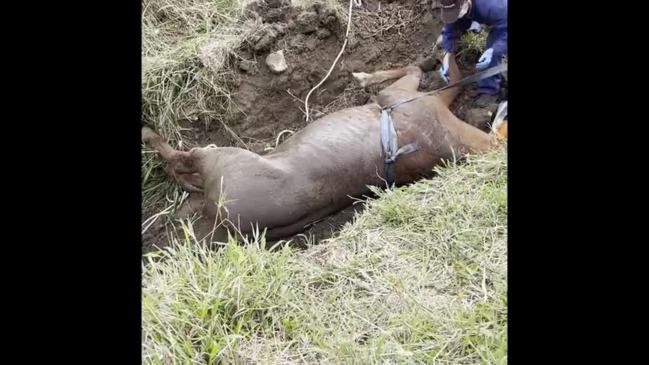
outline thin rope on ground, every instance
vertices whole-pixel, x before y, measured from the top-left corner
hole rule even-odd
[[[313,91],[320,87],[326,80],[330,75],[339,59],[344,51],[348,41],[349,32],[351,23],[352,9],[352,5],[354,4],[354,0],[350,0],[349,4],[348,13],[348,17],[347,28],[344,42],[341,49],[325,77],[315,86],[310,90],[306,97],[304,102],[305,106],[305,116],[306,122],[309,122],[310,117],[309,116],[308,102],[309,98]]]

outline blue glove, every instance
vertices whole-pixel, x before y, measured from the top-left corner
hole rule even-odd
[[[448,74],[448,64],[444,62],[442,62],[442,66],[440,67],[439,72],[441,77],[447,84],[449,83]]]
[[[482,30],[482,28],[480,24],[474,21],[473,21],[468,29],[469,32],[477,33],[476,34],[481,32]]]
[[[483,54],[478,61],[476,65],[476,69],[480,71],[484,70],[488,67],[492,60],[493,52],[493,48],[488,48]]]

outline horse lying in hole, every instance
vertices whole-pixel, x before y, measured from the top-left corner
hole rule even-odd
[[[227,229],[234,227],[241,234],[250,234],[254,229],[266,230],[267,239],[279,239],[302,232],[307,225],[326,217],[350,205],[353,197],[360,197],[368,192],[368,185],[385,186],[384,173],[384,154],[381,142],[380,107],[390,105],[400,100],[423,94],[417,90],[423,72],[417,65],[371,73],[355,73],[354,77],[364,86],[394,79],[399,79],[379,92],[375,102],[338,111],[314,121],[293,135],[271,152],[263,156],[241,148],[208,146],[204,148],[194,148],[187,152],[175,150],[163,138],[147,127],[142,129],[142,139],[156,150],[168,164],[168,172],[189,192],[203,194],[200,218],[197,231],[201,239],[210,233],[219,240],[227,239]],[[433,95],[426,95],[395,108],[392,115],[400,146],[415,142],[422,148],[398,158],[394,165],[396,186],[411,183],[418,179],[432,176],[433,168],[444,160],[456,158],[468,153],[480,153],[491,149],[506,137],[506,119],[487,133],[460,120],[449,110],[449,106],[461,90],[458,86]],[[449,79],[451,84],[461,78],[457,64],[451,63]]]

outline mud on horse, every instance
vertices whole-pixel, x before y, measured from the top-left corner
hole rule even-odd
[[[391,114],[399,145],[417,144],[418,150],[401,156],[393,164],[395,185],[403,185],[432,175],[434,167],[444,161],[472,153],[480,153],[490,150],[506,137],[506,118],[498,117],[490,133],[486,133],[457,118],[448,107],[459,93],[460,87],[451,88],[434,95],[425,95],[417,90],[423,72],[417,65],[402,68],[371,73],[355,73],[354,76],[363,87],[393,79],[399,79],[379,92],[375,102],[338,111],[320,118],[293,135],[271,152],[263,156],[241,148],[211,146],[183,151],[174,150],[163,138],[147,127],[142,128],[142,140],[152,146],[168,163],[167,171],[191,194],[202,194],[201,217],[195,226],[197,238],[201,239],[211,234],[216,241],[227,239],[227,229],[246,235],[256,229],[265,230],[267,239],[279,239],[302,232],[307,225],[339,211],[352,203],[352,197],[359,197],[369,192],[368,185],[385,186],[386,165],[381,132],[381,108],[407,98],[421,97],[392,109]],[[449,77],[451,84],[461,78],[457,64],[451,63]]]

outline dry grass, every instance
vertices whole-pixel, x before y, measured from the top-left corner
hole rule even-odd
[[[251,35],[258,23],[258,19],[244,17],[244,9],[248,1],[230,0],[144,0],[143,15],[142,81],[143,85],[143,121],[171,140],[179,142],[181,138],[178,125],[179,120],[217,120],[231,109],[230,95],[225,85],[224,73],[228,72],[226,62],[232,51]]]
[[[180,122],[184,120],[192,122],[202,121],[206,123],[225,122],[234,109],[226,81],[229,70],[228,59],[234,50],[254,32],[260,21],[254,17],[244,16],[244,9],[249,0],[144,0],[142,24],[142,122],[149,125],[163,136],[176,148],[185,149],[196,143],[191,139],[183,138]],[[176,207],[180,191],[161,169],[162,162],[156,155],[144,148],[142,157],[143,193],[143,206],[152,211],[157,211],[168,206]]]
[[[380,9],[374,11],[362,10],[354,10],[352,16],[353,22],[354,34],[352,38],[367,39],[382,35],[387,32],[393,32],[404,36],[408,33],[411,26],[423,16],[417,12],[415,8],[395,7],[387,4]]]
[[[377,191],[380,197],[368,203],[368,209],[356,217],[355,223],[345,227],[338,237],[303,251],[283,247],[273,251],[266,249],[263,238],[241,245],[231,241],[221,250],[209,250],[192,238],[190,225],[185,227],[185,237],[177,237],[172,247],[156,254],[144,265],[143,300],[144,362],[153,364],[218,363],[371,363],[506,364],[507,355],[507,173],[505,148],[486,156],[474,157],[466,164],[438,169],[441,176],[390,192]]]
[[[462,35],[459,46],[459,50],[456,56],[457,63],[474,66],[478,59],[486,49],[486,41],[488,32],[485,28],[479,33],[468,32]]]

